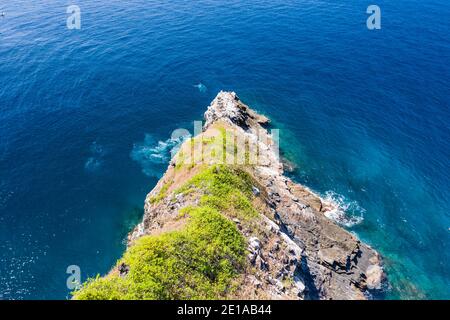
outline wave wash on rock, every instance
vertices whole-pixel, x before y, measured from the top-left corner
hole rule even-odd
[[[128,249],[108,275],[89,280],[73,295],[75,299],[367,299],[379,292],[385,279],[379,254],[325,216],[328,210],[333,210],[314,193],[283,175],[283,165],[279,158],[276,138],[265,129],[269,120],[249,108],[232,92],[220,92],[208,108],[202,133],[184,142],[170,163],[166,173],[146,198],[143,221],[128,236]],[[201,154],[201,161],[193,161],[188,155]],[[228,147],[227,139],[243,141]],[[234,161],[220,161],[228,158],[238,159]],[[257,148],[248,148],[250,142]]]

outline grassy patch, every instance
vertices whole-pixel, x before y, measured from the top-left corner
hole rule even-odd
[[[251,201],[252,197],[252,180],[248,173],[237,167],[221,165],[216,165],[207,168],[195,176],[189,181],[174,193],[188,194],[198,190],[204,193],[200,199],[200,205],[218,210],[229,216],[247,220],[256,217],[257,213],[253,206]]]
[[[86,300],[98,299],[103,300],[130,299],[214,299],[225,298],[236,289],[238,275],[244,271],[246,241],[237,228],[227,217],[238,217],[242,222],[250,221],[259,215],[253,206],[252,179],[249,174],[237,166],[216,165],[205,168],[173,193],[178,194],[187,194],[197,192],[201,195],[199,204],[195,207],[186,207],[180,210],[177,219],[188,219],[183,229],[152,236],[145,236],[137,240],[117,263],[115,270],[124,263],[130,269],[126,275],[121,276],[115,271],[104,277],[98,277],[87,281],[80,290],[73,293],[75,299]],[[156,203],[166,197],[171,182],[162,186],[157,196],[153,197],[150,201]]]
[[[209,135],[203,134],[192,138],[188,141],[177,155],[175,169],[177,171],[183,167],[192,168],[197,164],[207,163],[208,164],[214,163],[218,164],[222,164],[226,163],[226,129],[220,125],[212,129],[209,133]]]
[[[159,202],[167,196],[167,192],[170,187],[172,183],[167,183],[162,186],[160,191],[159,192],[156,196],[150,198],[150,203],[154,204]]]
[[[156,236],[146,236],[138,240],[135,245],[129,248],[117,265],[124,263],[130,268],[128,274],[122,278],[115,272],[103,278],[97,277],[86,282],[80,290],[74,293],[74,298],[83,300],[98,299],[104,300],[117,299],[213,299],[223,297],[233,289],[233,280],[242,270],[245,259],[245,241],[233,223],[220,214],[217,210],[205,207],[184,208],[184,213],[189,216],[188,223],[184,229]]]

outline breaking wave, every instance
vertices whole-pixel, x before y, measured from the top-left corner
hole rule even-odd
[[[360,206],[357,201],[352,201],[348,199],[344,196],[336,193],[333,191],[327,191],[323,200],[325,206],[331,208],[324,213],[326,217],[345,227],[352,227],[359,224],[363,222],[364,218],[365,209]]]
[[[146,134],[143,142],[134,144],[133,148],[130,155],[133,160],[139,163],[142,168],[143,173],[152,177],[161,177],[164,169],[167,165],[171,158],[172,153],[176,152],[184,141],[190,137],[190,135],[181,136],[177,138],[170,138],[164,141],[158,140],[153,136],[149,134]]]

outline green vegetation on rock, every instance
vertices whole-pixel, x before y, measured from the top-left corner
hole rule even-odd
[[[117,263],[115,270],[106,276],[88,280],[79,291],[74,292],[74,298],[82,300],[141,299],[212,299],[223,298],[233,291],[236,284],[235,279],[244,269],[246,242],[234,224],[226,217],[237,217],[247,222],[258,214],[252,205],[252,179],[246,172],[236,167],[218,165],[206,168],[174,192],[187,195],[199,190],[201,194],[199,206],[193,207],[189,206],[180,210],[180,218],[187,218],[186,225],[180,230],[172,231],[157,235],[145,236],[137,240]],[[155,201],[160,201],[166,194],[168,188],[166,184],[162,188]],[[121,276],[117,270],[120,265],[126,266],[127,272]]]
[[[84,300],[99,299],[103,300],[120,299],[212,299],[223,296],[232,290],[232,279],[243,269],[245,252],[245,240],[237,230],[235,225],[215,210],[206,208],[196,208],[190,207],[183,210],[190,217],[185,228],[179,231],[170,232],[157,236],[146,236],[139,239],[133,246],[128,249],[123,258],[119,261],[118,265],[124,264],[129,267],[128,275],[121,276],[115,272],[103,278],[90,279],[79,291],[74,292],[74,298]]]
[[[215,209],[229,216],[239,218],[244,220],[248,220],[257,216],[258,214],[254,208],[251,201],[252,195],[252,180],[248,173],[236,166],[216,165],[205,169],[194,177],[179,189],[175,191],[176,193],[187,194],[200,190],[204,193],[200,199],[200,205],[209,208]]]
[[[167,183],[162,186],[160,191],[159,192],[156,196],[150,198],[150,203],[157,203],[163,199],[167,196],[167,192],[171,184],[172,183]]]

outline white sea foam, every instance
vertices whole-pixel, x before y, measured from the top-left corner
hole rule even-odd
[[[101,166],[101,160],[97,159],[94,157],[90,157],[86,160],[85,165],[85,169],[88,171],[93,172],[98,170]]]
[[[161,165],[166,165],[170,161],[171,155],[173,150],[177,150],[180,146],[189,136],[183,136],[176,138],[170,138],[164,141],[155,139],[151,134],[146,134],[143,142],[134,144],[133,148],[130,155],[132,159],[141,165],[143,173],[148,176],[159,177],[162,175],[161,169]]]
[[[349,200],[345,196],[338,194],[333,191],[327,191],[322,199],[326,208],[330,208],[325,213],[324,212],[325,216],[339,224],[348,227],[352,227],[363,222],[364,218],[365,209],[360,206],[358,202]]]
[[[204,93],[207,91],[207,87],[202,83],[200,83],[196,85],[193,86],[199,90],[199,92]]]
[[[94,155],[103,156],[105,152],[103,146],[102,146],[95,141],[91,144],[90,148],[90,152]]]
[[[86,161],[84,166],[86,170],[90,172],[94,172],[98,170],[101,166],[103,161],[102,159],[105,155],[105,151],[103,147],[95,141],[90,145],[90,156]]]

